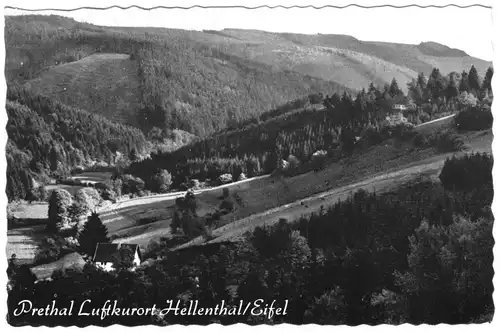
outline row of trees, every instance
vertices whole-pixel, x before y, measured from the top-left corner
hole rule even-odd
[[[488,98],[492,98],[492,91],[491,82],[493,74],[493,67],[488,68],[482,81],[476,69],[472,64],[468,72],[464,70],[461,74],[454,72],[444,75],[440,73],[439,69],[434,68],[427,80],[421,72],[417,79],[413,79],[408,85],[408,95],[415,103],[419,105],[431,102],[438,103],[451,104],[456,101],[461,94],[470,94],[479,99]]]
[[[492,159],[490,155],[472,155],[464,158],[447,160],[440,176],[443,184],[422,179],[388,193],[375,194],[360,190],[347,200],[290,223],[283,219],[275,225],[256,229],[247,235],[244,241],[235,244],[227,243],[170,251],[159,243],[146,255],[160,258],[134,272],[123,269],[112,273],[105,273],[87,265],[82,272],[69,271],[55,276],[53,280],[34,284],[28,272],[14,266],[10,275],[9,308],[10,324],[86,325],[198,324],[221,323],[275,324],[284,323],[349,324],[447,323],[452,324],[490,321],[493,313],[493,237],[492,233],[493,217],[490,208],[493,196],[492,176],[478,176],[475,182],[466,184],[456,182],[472,169],[484,170],[483,175],[491,174]],[[210,307],[224,300],[229,309],[241,301],[289,301],[286,316],[205,316],[155,315],[109,316],[102,320],[98,317],[86,316],[73,317],[13,316],[12,311],[21,295],[32,301],[35,307],[44,307],[51,302],[55,293],[58,300],[55,306],[66,307],[72,299],[78,303],[91,298],[89,307],[100,308],[106,300],[117,301],[118,307],[164,307],[167,300],[178,299],[188,307],[187,300],[199,300],[199,306]],[[187,197],[179,202],[179,208],[186,214],[196,209],[194,199]]]

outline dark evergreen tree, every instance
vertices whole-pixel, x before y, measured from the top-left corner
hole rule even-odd
[[[458,89],[458,85],[456,79],[455,73],[450,73],[448,77],[448,84],[445,92],[448,103],[450,103],[453,99],[457,97],[459,92]]]
[[[421,88],[422,91],[426,89],[427,85],[427,81],[426,80],[423,72],[422,72],[418,74],[417,81],[417,86]]]
[[[491,94],[492,94],[492,88],[491,84],[493,73],[493,67],[489,66],[487,70],[481,87],[484,95]]]
[[[394,98],[403,94],[402,90],[400,89],[398,84],[395,78],[393,78],[390,85],[389,89],[389,93],[392,98]]]
[[[82,255],[86,255],[87,257],[91,257],[94,255],[96,247],[98,243],[109,243],[110,241],[107,228],[102,222],[99,216],[95,211],[89,217],[82,230],[78,235],[79,251]]]
[[[429,92],[432,98],[435,100],[443,96],[446,87],[446,83],[438,68],[433,68],[433,69],[427,83],[427,89]]]
[[[465,92],[470,92],[470,88],[469,83],[468,73],[464,70],[461,75],[461,78],[459,86],[459,91],[460,93]]]
[[[68,215],[69,209],[72,203],[72,196],[67,190],[63,189],[56,189],[53,190],[49,199],[48,216],[48,229],[52,231],[57,231],[58,227],[62,225],[68,221]]]
[[[470,90],[477,94],[479,91],[481,87],[480,83],[480,79],[477,71],[473,64],[469,70],[468,77],[468,81]]]

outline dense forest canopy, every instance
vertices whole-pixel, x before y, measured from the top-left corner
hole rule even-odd
[[[7,195],[10,200],[19,198],[24,199],[33,187],[33,179],[43,180],[52,177],[63,177],[68,175],[73,167],[87,165],[98,162],[114,163],[118,153],[127,156],[133,149],[139,153],[145,153],[148,149],[148,143],[142,132],[138,129],[121,124],[114,123],[99,115],[70,107],[42,96],[36,96],[18,86],[8,86],[6,110],[8,114],[7,132],[9,138],[7,144]]]

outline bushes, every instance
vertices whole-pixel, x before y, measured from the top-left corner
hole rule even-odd
[[[38,199],[41,201],[45,202],[47,200],[48,196],[48,192],[45,186],[44,185],[40,185],[37,189]]]
[[[445,131],[436,134],[432,136],[429,140],[429,144],[435,147],[440,152],[453,152],[460,151],[463,147],[464,143],[462,139],[457,135],[449,131]]]
[[[167,170],[163,169],[162,169],[154,175],[151,181],[152,182],[148,184],[148,186],[153,192],[166,193],[170,188],[172,184],[172,176]]]
[[[233,211],[235,207],[235,201],[230,195],[229,188],[223,188],[222,191],[222,196],[218,198],[222,200],[224,200],[219,204],[219,209],[225,214],[226,214]]]
[[[35,265],[44,264],[56,261],[71,251],[68,247],[66,241],[60,237],[56,236],[57,237],[45,237],[39,246],[35,256]]]
[[[480,130],[491,129],[493,122],[493,117],[491,111],[484,111],[476,107],[460,112],[455,118],[455,124],[459,130]]]
[[[189,188],[194,189],[200,189],[200,181],[197,179],[190,179],[189,182]]]
[[[154,216],[150,217],[147,217],[139,219],[137,222],[138,225],[144,225],[152,223],[158,221],[158,217]]]
[[[205,224],[209,227],[215,228],[218,227],[218,223],[223,215],[223,212],[217,210],[212,213],[207,214],[205,217]]]
[[[322,170],[325,166],[327,162],[328,158],[328,156],[327,152],[323,150],[319,150],[314,153],[311,158],[310,164],[314,171],[318,171]]]
[[[471,190],[477,188],[487,189],[484,187],[493,185],[492,175],[493,159],[491,155],[485,153],[483,154],[475,153],[477,154],[468,154],[460,158],[453,157],[446,160],[440,175],[440,179],[445,189],[452,190]]]
[[[428,147],[429,145],[429,141],[426,136],[425,136],[420,133],[418,133],[414,136],[413,141],[413,145],[418,148]]]
[[[129,174],[124,174],[121,179],[122,183],[122,187],[121,190],[122,194],[130,194],[128,193],[134,194],[138,193],[143,190],[144,190],[145,184],[143,180],[139,178],[133,176]]]
[[[226,173],[227,174],[222,174],[218,179],[220,184],[225,184],[233,182],[233,178],[232,174]]]
[[[384,139],[384,136],[373,126],[369,126],[363,130],[360,135],[360,140],[362,144],[366,147],[367,147],[381,143]]]
[[[112,201],[116,200],[116,196],[115,192],[110,189],[106,189],[102,191],[101,195],[102,199],[108,201]]]
[[[235,206],[235,202],[231,199],[229,198],[225,198],[221,203],[219,207],[220,210],[223,211],[231,212],[233,211]]]
[[[96,209],[102,201],[102,197],[96,189],[92,188],[83,188],[78,190],[75,196],[75,202],[79,205],[81,210],[83,214],[85,214]]]
[[[382,136],[387,138],[392,137],[398,138],[404,141],[409,140],[418,134],[413,130],[414,126],[413,124],[409,123],[399,123],[395,125],[390,125],[383,128],[382,132]]]

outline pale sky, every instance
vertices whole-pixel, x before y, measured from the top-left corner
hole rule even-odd
[[[159,27],[199,30],[207,29],[216,30],[228,28],[255,29],[276,32],[289,32],[309,34],[346,34],[365,41],[382,41],[415,44],[425,41],[434,41],[451,47],[460,49],[472,56],[491,61],[493,57],[492,34],[493,28],[492,9],[477,7],[465,9],[451,7],[443,9],[429,8],[425,9],[415,8],[400,9],[388,8],[366,9],[352,7],[347,9],[264,9],[253,10],[237,9],[193,9],[189,10],[173,9],[161,9],[146,11],[138,9],[84,10],[69,12],[38,12],[42,14],[54,14],[72,17],[79,21],[108,26],[126,26]],[[105,7],[117,4],[124,7],[135,4],[144,7],[163,6],[218,5],[239,4],[249,6],[265,4],[302,5],[312,4],[317,6],[326,4],[341,5],[349,4],[349,1],[240,1],[168,1],[162,0],[122,1],[103,0],[65,1],[46,0],[42,2],[24,0],[8,1],[6,5],[33,9],[42,8],[75,8],[81,6]],[[466,4],[478,3],[492,6],[486,1],[403,1],[353,1],[362,5],[389,4],[402,5],[413,3],[424,5],[444,5],[449,3]],[[9,15],[23,13],[17,10],[4,9],[4,14]]]

